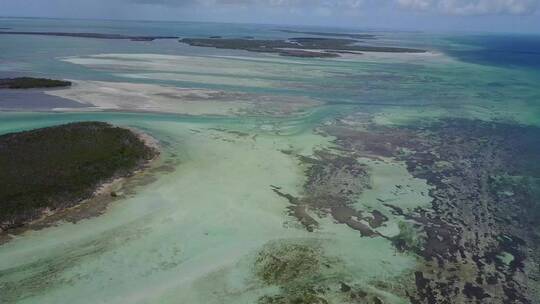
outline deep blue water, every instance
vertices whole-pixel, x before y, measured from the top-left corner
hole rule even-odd
[[[447,50],[448,54],[463,61],[480,64],[508,67],[517,67],[535,69],[540,69],[540,35],[475,35],[473,36],[462,36],[448,38],[453,43],[461,45],[459,48]]]

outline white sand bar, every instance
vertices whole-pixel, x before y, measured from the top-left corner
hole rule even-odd
[[[180,88],[149,84],[90,81],[74,81],[73,87],[61,90],[47,91],[48,94],[76,101],[88,105],[88,109],[105,110],[157,112],[193,115],[221,115],[234,116],[247,114],[256,115],[283,116],[305,111],[321,103],[305,97],[277,96],[270,96],[254,94],[229,92],[214,90],[202,89]],[[82,110],[78,108],[72,110]]]

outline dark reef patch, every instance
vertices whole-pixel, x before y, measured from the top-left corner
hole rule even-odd
[[[314,274],[319,270],[320,264],[320,254],[317,249],[310,246],[299,244],[292,244],[272,244],[260,252],[256,260],[257,275],[267,284],[272,285],[282,285],[287,284]]]
[[[297,156],[306,169],[307,180],[303,186],[303,192],[298,197],[285,193],[278,187],[273,187],[274,192],[290,201],[289,213],[309,231],[317,230],[319,217],[330,216],[336,221],[360,232],[360,237],[383,237],[391,241],[397,251],[413,253],[419,261],[416,271],[403,280],[411,284],[406,293],[412,304],[467,303],[513,303],[538,304],[540,289],[540,151],[540,128],[507,123],[460,119],[442,119],[435,122],[421,123],[411,126],[381,126],[372,122],[370,116],[359,112],[317,128],[321,134],[334,137],[335,148],[317,151],[312,157]],[[399,233],[391,237],[385,236],[375,230],[389,220],[378,210],[367,211],[353,209],[353,204],[364,190],[370,187],[369,168],[358,162],[358,158],[388,158],[405,163],[409,172],[413,177],[426,180],[431,187],[428,194],[432,198],[431,207],[412,210],[401,208],[398,201],[390,203],[380,199],[381,207],[403,219],[398,223]],[[344,292],[353,294],[346,286],[340,285]],[[376,303],[379,299],[372,298],[371,302]]]
[[[268,244],[259,252],[255,262],[256,275],[268,286],[277,286],[281,289],[279,295],[269,295],[263,296],[258,300],[258,304],[285,303],[320,303],[328,303],[324,298],[324,290],[316,287],[317,283],[317,279],[320,275],[321,268],[325,261],[320,249],[311,244],[305,244],[301,242],[276,241]]]
[[[317,151],[313,158],[303,156],[299,156],[300,161],[306,166],[306,174],[308,178],[303,187],[304,193],[300,198],[281,192],[279,188],[273,187],[273,191],[290,201],[289,214],[294,217],[309,231],[314,231],[318,226],[317,220],[311,216],[310,211],[322,217],[328,215],[339,223],[344,224],[355,230],[359,231],[361,235],[371,237],[380,235],[373,229],[378,227],[388,219],[378,211],[374,211],[369,215],[355,209],[352,205],[361,193],[370,186],[368,168],[360,163],[352,156],[345,156],[326,151]]]
[[[267,287],[277,287],[279,291],[261,296],[256,303],[263,304],[312,304],[345,303],[374,304],[385,303],[382,295],[358,285],[347,281],[342,262],[339,258],[328,256],[322,247],[318,245],[316,241],[304,239],[286,239],[273,241],[265,245],[255,258],[254,267],[257,278]],[[369,282],[378,289],[396,293],[395,287],[380,281]]]
[[[540,234],[538,229],[540,197],[538,190],[540,186],[540,128],[509,124],[460,119],[449,119],[413,127],[383,127],[371,124],[366,117],[352,115],[346,121],[365,119],[366,123],[358,128],[339,122],[323,128],[325,133],[336,137],[335,142],[344,153],[375,157],[389,157],[406,162],[409,172],[415,177],[425,179],[433,187],[429,194],[433,198],[432,208],[406,211],[394,205],[386,204],[395,214],[403,216],[410,224],[400,226],[401,234],[391,239],[397,249],[416,253],[424,261],[416,274],[416,293],[408,295],[413,303],[537,303],[540,277],[540,257],[539,252]],[[424,237],[419,240],[412,237],[417,234],[412,228],[423,230]],[[512,257],[510,261],[503,260],[504,255]]]

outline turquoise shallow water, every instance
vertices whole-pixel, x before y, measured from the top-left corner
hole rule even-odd
[[[526,57],[520,56],[526,48],[535,49],[538,38],[527,36],[479,36],[483,39],[460,35],[416,33],[378,33],[382,44],[407,42],[440,54],[437,58],[420,59],[394,58],[374,58],[343,60],[288,59],[238,51],[219,50],[208,48],[195,48],[170,40],[141,43],[126,41],[34,36],[0,36],[0,73],[7,75],[25,74],[72,79],[129,82],[229,90],[265,94],[283,94],[310,97],[331,104],[346,104],[401,107],[434,106],[445,111],[458,112],[463,108],[480,107],[482,112],[506,111],[511,113],[509,118],[536,124],[539,111],[538,101],[540,93],[536,85],[540,79],[539,69],[527,62],[538,62],[538,55],[532,50]],[[247,36],[281,38],[292,35],[277,31],[278,27],[270,26],[182,23],[68,21],[35,19],[0,19],[0,27],[10,27],[15,30],[74,31],[151,35],[206,36],[217,34],[234,37]],[[229,56],[242,58],[228,63],[218,60],[209,61],[209,69],[201,70],[199,65],[181,66],[164,76],[161,67],[139,68],[140,62],[135,67],[123,66],[126,62],[118,62],[93,66],[64,61],[64,58],[92,56],[100,54],[156,54],[176,56],[191,56],[195,59],[211,56]],[[259,75],[224,74],[224,70],[210,68],[222,63],[225,68],[236,66],[260,70]],[[505,39],[517,47],[513,48],[500,48]],[[512,58],[524,58],[520,64],[512,64]],[[218,77],[225,77],[237,81],[224,81]],[[248,57],[258,61],[245,61]]]
[[[163,161],[173,165],[173,172],[157,172],[152,175],[152,183],[136,188],[136,193],[114,203],[103,216],[22,234],[0,248],[0,303],[255,303],[262,295],[278,293],[278,287],[261,284],[254,275],[253,262],[259,249],[277,242],[307,244],[322,251],[334,267],[319,275],[329,281],[342,278],[359,285],[389,303],[408,303],[407,299],[397,291],[381,288],[381,282],[399,282],[416,268],[417,260],[413,255],[398,253],[388,240],[380,238],[360,238],[356,232],[323,216],[320,230],[309,234],[287,213],[288,201],[274,193],[271,186],[280,186],[283,192],[300,196],[306,177],[304,168],[296,157],[283,151],[311,157],[315,151],[333,146],[333,138],[320,135],[317,128],[338,117],[355,112],[366,113],[379,125],[414,125],[439,118],[456,117],[540,126],[540,69],[522,62],[501,64],[500,58],[511,58],[514,49],[504,49],[505,55],[487,59],[491,46],[500,51],[500,37],[494,42],[484,35],[485,42],[479,50],[477,39],[455,34],[399,33],[383,32],[377,43],[388,45],[405,45],[427,48],[431,53],[418,56],[369,54],[329,60],[288,58],[264,54],[190,47],[173,40],[146,42],[31,36],[0,36],[0,75],[27,75],[71,79],[79,82],[70,92],[75,100],[105,102],[112,98],[129,99],[150,91],[147,102],[162,98],[166,88],[187,88],[246,94],[259,102],[229,115],[215,115],[195,107],[198,113],[130,113],[124,110],[92,112],[27,112],[0,111],[0,134],[76,121],[97,120],[138,128],[160,140],[163,150]],[[15,30],[66,31],[154,35],[286,38],[292,35],[276,31],[276,26],[216,24],[22,19],[0,18],[0,27],[10,27]],[[429,205],[429,187],[424,180],[411,177],[404,163],[398,161],[362,159],[372,174],[372,186],[354,206],[370,210],[381,204],[377,198],[399,201],[408,209]],[[315,101],[301,111],[276,116],[274,111],[288,106],[286,102],[275,104],[267,101],[271,97],[284,100],[294,97]],[[401,216],[388,213],[389,224],[380,230],[389,236],[397,233]],[[208,107],[213,108],[227,101],[236,107],[237,99],[223,101],[218,93]],[[76,91],[93,82],[96,92]],[[127,83],[128,96],[117,87],[117,83]],[[392,187],[398,184],[410,190],[399,192]],[[342,303],[338,295],[328,294],[335,303]],[[261,101],[273,106],[257,108]],[[247,133],[243,137],[231,131]]]
[[[55,303],[62,301],[81,303],[255,303],[262,294],[273,293],[272,288],[262,285],[254,275],[252,266],[257,250],[269,242],[293,242],[297,244],[311,244],[324,251],[335,266],[330,273],[324,273],[328,278],[343,277],[370,286],[372,280],[392,280],[409,271],[416,263],[414,258],[405,254],[397,256],[389,241],[379,238],[359,238],[357,233],[328,219],[322,220],[320,230],[311,234],[286,215],[287,202],[274,194],[270,185],[275,185],[290,193],[298,193],[304,178],[296,157],[280,152],[286,148],[308,156],[314,149],[329,146],[328,139],[313,133],[308,121],[299,122],[295,119],[264,120],[252,119],[235,120],[219,118],[185,117],[142,114],[61,114],[5,113],[0,116],[3,122],[1,133],[82,120],[102,120],[143,130],[161,141],[163,148],[163,160],[174,160],[175,171],[171,173],[156,173],[154,183],[136,189],[136,194],[114,203],[104,215],[79,222],[27,233],[0,247],[0,286],[3,298],[8,303]],[[418,192],[426,191],[425,181],[410,177],[403,164],[381,165],[381,189],[378,194],[388,192],[388,197],[393,197],[392,187],[383,188],[387,181],[395,179],[404,184],[414,186]],[[429,202],[426,197],[419,201],[417,192],[403,197],[411,200],[411,208]],[[403,299],[391,294],[380,294],[391,303],[406,303]],[[235,135],[225,130],[249,132],[249,137]]]

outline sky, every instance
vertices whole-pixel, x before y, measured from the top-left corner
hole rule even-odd
[[[517,32],[525,32],[540,33],[540,0],[0,0],[0,16],[50,17],[71,18],[188,21],[236,22],[247,23],[313,25],[340,27],[400,29],[409,30]]]

